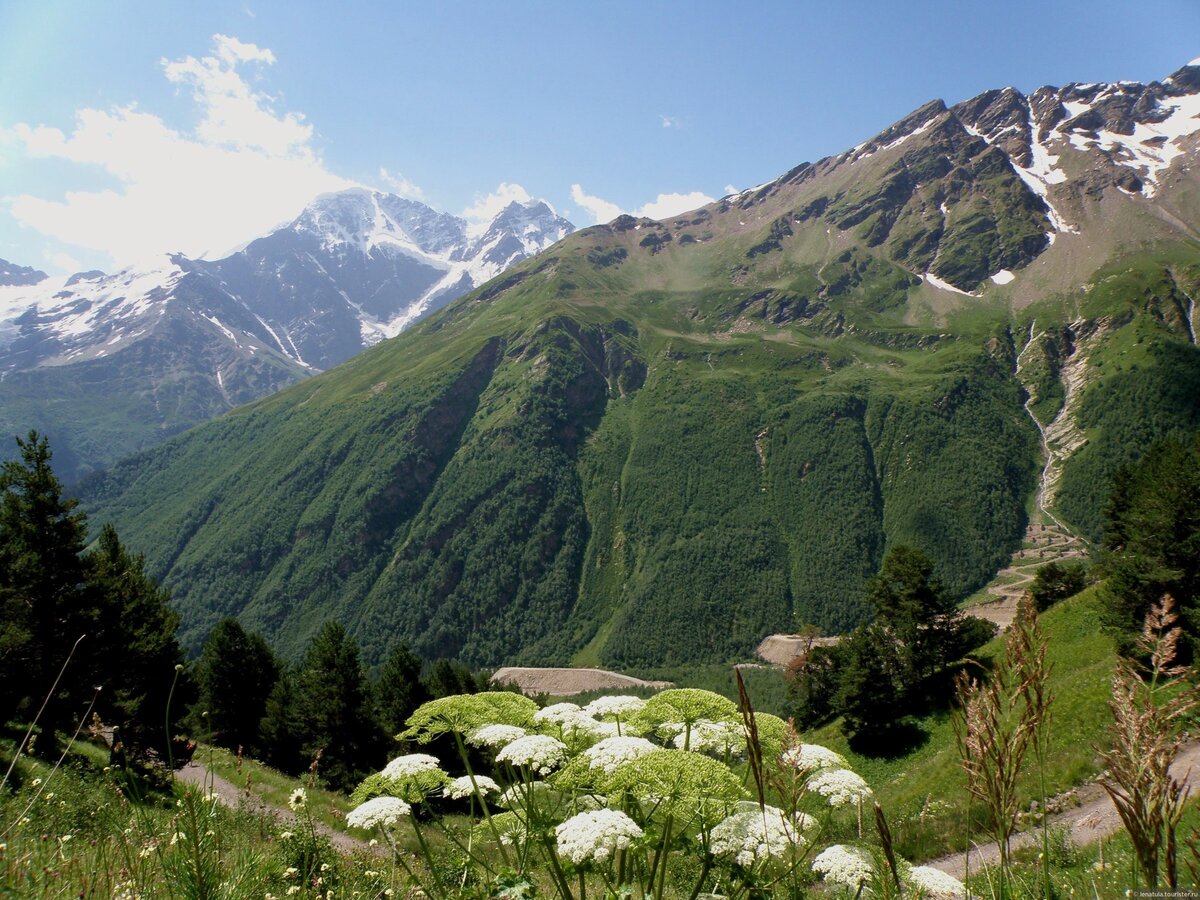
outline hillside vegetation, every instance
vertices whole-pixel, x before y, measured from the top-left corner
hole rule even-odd
[[[664,223],[628,217],[577,233],[402,334],[342,366],[121,463],[82,488],[89,511],[129,535],[177,599],[185,645],[196,649],[219,618],[234,614],[293,658],[328,617],[345,623],[373,664],[403,638],[425,657],[455,657],[472,664],[573,662],[614,667],[657,667],[745,658],[763,635],[813,624],[828,632],[846,631],[867,618],[862,588],[891,545],[908,544],[930,555],[947,590],[961,597],[982,586],[1020,544],[1042,466],[1038,425],[1047,428],[1060,472],[1053,501],[1066,521],[1095,539],[1108,478],[1161,436],[1200,425],[1200,354],[1192,342],[1189,298],[1197,292],[1198,248],[1137,206],[1120,209],[1141,243],[1123,245],[1105,233],[1106,259],[1071,233],[1047,247],[1029,237],[1047,226],[1037,200],[948,124],[850,167],[841,157],[798,169],[776,182]],[[964,297],[915,277],[934,246],[953,252]],[[1031,305],[1021,278],[1006,288],[975,277],[993,265],[1025,265],[1041,294]],[[1082,285],[1053,272],[1052,260],[1091,267]]]

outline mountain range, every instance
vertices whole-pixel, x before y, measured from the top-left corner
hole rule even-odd
[[[574,227],[543,202],[511,203],[482,228],[412,200],[361,188],[318,197],[291,223],[221,259],[210,261],[173,254],[147,267],[127,268],[113,275],[91,270],[59,279],[0,260],[0,433],[18,433],[35,426],[54,440],[63,476],[72,481],[129,453],[346,360],[570,233]]]
[[[932,101],[860,145],[664,222],[627,216],[576,232],[347,362],[121,462],[82,486],[95,522],[112,521],[176,595],[186,642],[195,649],[219,617],[235,614],[293,656],[328,618],[344,622],[376,662],[402,638],[425,657],[454,656],[473,664],[566,663],[647,668],[744,658],[764,634],[811,624],[836,633],[868,616],[862,590],[890,545],[909,544],[929,553],[946,588],[964,596],[987,581],[1020,545],[1028,521],[1048,516],[1094,542],[1112,476],[1162,435],[1200,427],[1200,360],[1194,316],[1200,289],[1200,59],[1158,82],[993,90],[954,106]]]

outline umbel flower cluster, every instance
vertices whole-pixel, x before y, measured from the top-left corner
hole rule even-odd
[[[346,819],[352,826],[377,830],[393,846],[395,863],[406,867],[415,887],[430,897],[455,896],[455,886],[471,882],[496,895],[518,883],[539,884],[565,900],[593,893],[655,897],[677,894],[801,896],[822,877],[830,889],[867,898],[884,883],[878,853],[867,846],[835,844],[824,838],[833,829],[861,828],[863,806],[874,801],[869,785],[832,750],[802,743],[788,724],[769,714],[745,715],[728,699],[700,689],[672,689],[646,700],[621,696],[602,697],[583,707],[566,702],[540,708],[534,701],[508,691],[440,698],[417,709],[400,740],[457,747],[457,759],[440,759],[428,753],[402,754],[362,782],[352,797],[360,804]],[[961,897],[962,885],[948,875],[898,862],[914,896]],[[463,853],[460,869],[429,855],[425,831],[433,828]],[[415,866],[396,841],[401,829],[411,829],[427,859]]]

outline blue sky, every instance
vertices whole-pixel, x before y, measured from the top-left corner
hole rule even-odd
[[[543,197],[580,226],[626,211],[664,214],[775,177],[798,163],[846,150],[935,96],[952,103],[994,87],[1161,78],[1200,54],[1200,2],[1160,0],[1144,13],[1126,3],[849,0],[838,2],[528,2],[322,3],[206,0],[205,4],[75,0],[0,1],[0,257],[53,271],[124,264],[164,250],[219,254],[289,218],[316,192],[354,183],[398,191],[450,212],[483,216],[509,198]]]

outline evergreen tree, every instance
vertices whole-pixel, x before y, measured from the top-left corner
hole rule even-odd
[[[92,631],[84,656],[93,683],[102,686],[99,708],[103,718],[121,726],[125,743],[135,749],[147,746],[162,748],[165,740],[164,717],[177,665],[182,664],[182,653],[175,636],[179,617],[170,606],[170,595],[145,573],[144,557],[127,552],[112,525],[105,525],[93,550],[86,556],[88,583],[90,587]],[[185,707],[191,696],[190,682],[184,678],[176,687],[172,700],[176,711]]]
[[[912,690],[918,689],[925,680],[942,670],[953,659],[959,643],[958,634],[961,627],[961,617],[954,600],[943,588],[934,574],[932,559],[912,547],[896,546],[885,557],[879,574],[868,581],[867,595],[876,612],[876,619],[886,630],[891,639],[899,666],[898,681]]]
[[[1082,563],[1076,559],[1062,562],[1053,561],[1039,567],[1029,590],[1039,612],[1044,611],[1054,604],[1082,591],[1087,581],[1086,571]]]
[[[443,658],[435,661],[424,678],[424,685],[429,696],[436,698],[458,694],[477,693],[480,689],[479,684],[469,668],[460,662]]]
[[[0,463],[0,611],[3,615],[3,630],[0,634],[0,711],[6,719],[15,714],[32,720],[79,639],[95,641],[89,617],[83,614],[87,604],[86,568],[82,558],[86,537],[85,519],[75,500],[63,497],[61,484],[50,466],[51,454],[47,440],[32,430],[25,440],[17,438],[21,459]],[[84,668],[72,662],[48,701],[40,720],[44,735],[53,735],[56,730],[71,729],[94,693]],[[54,739],[41,741],[43,751],[53,753]]]
[[[1151,606],[1165,594],[1174,596],[1193,659],[1200,648],[1200,431],[1189,438],[1170,438],[1153,446],[1138,464],[1117,473],[1105,512],[1106,521],[1102,563],[1107,579],[1104,590],[1104,623],[1116,633],[1121,652],[1129,652]]]
[[[870,749],[884,740],[906,712],[904,684],[896,678],[901,665],[894,636],[878,621],[860,627],[845,639],[839,654],[842,665],[835,705],[843,714],[843,729],[857,747]]]
[[[381,724],[386,734],[393,736],[404,729],[406,721],[415,709],[431,698],[420,677],[423,664],[421,658],[411,651],[405,642],[401,642],[394,650],[382,667],[375,685],[375,693]]]
[[[310,762],[302,745],[304,730],[300,712],[295,673],[286,669],[281,669],[266,702],[259,730],[258,744],[266,762],[287,774],[299,774]]]
[[[296,698],[300,712],[301,748],[310,759],[320,752],[320,772],[332,786],[348,790],[370,770],[382,761],[384,738],[377,719],[369,687],[360,659],[358,646],[347,634],[343,625],[331,621],[326,624],[310,644],[297,677]]]
[[[259,729],[266,710],[268,700],[279,678],[279,666],[264,639],[256,633],[247,633],[236,619],[226,618],[215,626],[207,639],[196,667],[195,675],[199,696],[197,708],[207,713],[204,729],[215,743],[233,750],[240,747],[257,756],[262,749],[259,737]]]

